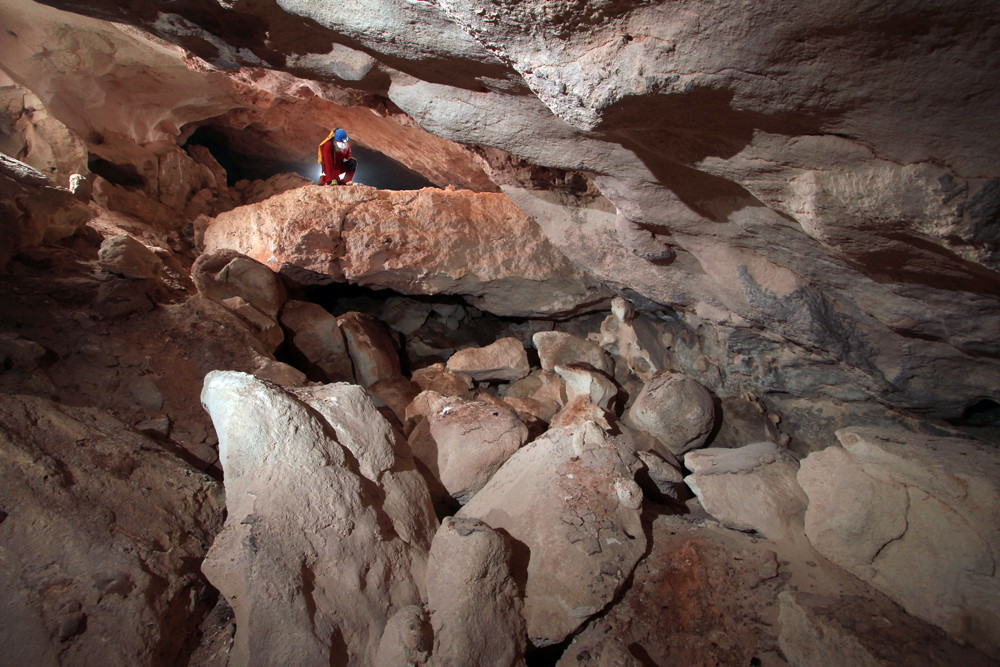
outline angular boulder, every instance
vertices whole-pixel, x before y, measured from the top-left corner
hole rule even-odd
[[[796,479],[799,464],[788,451],[771,442],[761,442],[734,449],[710,448],[688,452],[684,458],[685,466],[693,473],[683,479],[701,502],[706,511],[729,528],[745,531],[756,531],[770,539],[797,539],[802,535],[806,498]]]
[[[593,423],[578,429],[553,429],[514,454],[458,514],[457,518],[476,518],[497,530],[501,530],[526,547],[525,616],[529,638],[536,647],[558,643],[605,606],[621,588],[645,549],[646,539],[639,517],[643,494],[633,479],[633,459]],[[515,568],[525,566],[522,560]]]
[[[673,455],[679,455],[704,444],[714,424],[715,410],[712,395],[704,386],[689,376],[671,371],[662,371],[655,374],[645,385],[622,419],[627,425],[646,432],[655,437],[661,447]]]
[[[573,266],[549,242],[533,219],[524,214],[504,194],[432,189],[398,192],[361,186],[349,188],[303,187],[220,214],[204,233],[206,251],[230,246],[276,269],[310,282],[349,282],[377,289],[392,289],[405,294],[462,294],[482,309],[505,317],[566,314],[599,304],[610,296],[606,289]]]
[[[279,278],[267,266],[232,249],[224,248],[212,252],[204,253],[197,258],[191,268],[191,276],[199,292],[215,299],[224,300],[233,297],[240,297],[271,318],[276,318],[287,297],[287,293]]]
[[[575,363],[582,363],[587,364],[609,376],[614,376],[614,362],[610,355],[596,343],[578,337],[568,333],[556,331],[539,331],[532,336],[532,341],[538,352],[541,365],[544,370],[553,371],[556,365],[567,365]]]
[[[998,566],[1000,539],[1000,453],[994,446],[967,439],[936,437],[896,427],[850,427],[836,432],[844,448],[833,447],[809,455],[803,462],[797,477],[810,502],[805,515],[805,534],[820,553],[885,593],[910,613],[944,629],[949,634],[976,647],[995,658],[1000,657],[1000,570]]]
[[[466,348],[455,353],[447,362],[447,370],[464,373],[476,381],[511,381],[521,379],[529,373],[530,368],[525,349],[519,340],[510,337],[502,338],[487,346],[479,348]]]
[[[409,439],[415,458],[423,464],[432,478],[440,482],[449,497],[460,504],[465,504],[484,486],[501,465],[527,441],[528,429],[512,409],[497,404],[480,401],[466,401],[456,397],[445,397],[433,392],[422,392],[411,406],[408,417],[420,415],[426,420],[426,427],[414,429]]]
[[[281,324],[289,333],[289,340],[293,353],[299,357],[314,379],[329,381],[354,381],[354,370],[345,340],[335,317],[318,304],[293,300],[287,302],[282,310],[280,318]]]
[[[109,272],[133,279],[146,279],[158,277],[163,264],[162,260],[145,245],[133,237],[126,234],[120,234],[108,238],[103,241],[99,253],[99,264],[101,268]]]
[[[337,317],[337,323],[344,337],[353,366],[355,380],[361,385],[366,387],[388,378],[402,375],[400,361],[395,340],[386,325],[372,316],[357,312],[350,312]]]
[[[399,455],[392,431],[360,387],[340,384],[286,391],[242,373],[213,371],[206,378],[201,400],[215,423],[226,487],[227,521],[211,548],[201,568],[234,608],[237,629],[229,664],[297,664],[372,663],[387,621],[400,608],[419,603],[429,541],[435,523],[426,489],[407,458]]]
[[[479,520],[448,517],[443,522],[432,543],[428,562],[427,597],[434,637],[434,644],[431,665],[494,665],[501,667],[523,664],[526,639],[522,594],[515,582],[511,564],[514,557],[509,539]]]

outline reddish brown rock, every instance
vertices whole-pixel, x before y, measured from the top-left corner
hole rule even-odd
[[[401,376],[401,368],[396,341],[385,324],[371,316],[356,312],[350,312],[337,318],[337,324],[342,332],[353,367],[355,381],[362,386],[367,387],[381,380]]]
[[[346,342],[335,317],[317,304],[294,300],[286,303],[281,314],[281,323],[289,333],[289,343],[308,368],[311,364],[314,369],[313,374],[326,381],[354,381],[354,373]]]
[[[570,312],[601,302],[607,294],[553,249],[532,219],[524,215],[502,194],[427,189],[416,192],[379,191],[369,187],[335,188],[308,187],[287,192],[260,203],[220,214],[205,233],[205,250],[230,247],[283,272],[319,274],[309,280],[345,281],[412,294],[464,294],[480,308],[501,315],[550,315]]]

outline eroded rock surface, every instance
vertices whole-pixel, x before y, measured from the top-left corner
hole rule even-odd
[[[221,525],[224,502],[221,485],[178,459],[158,443],[101,410],[65,406],[39,397],[0,395],[0,541],[3,545],[0,575],[0,643],[10,664],[149,664],[156,661],[184,662],[196,644],[196,624],[210,609],[211,591],[195,568]]]
[[[523,549],[514,568],[526,568],[525,609],[528,636],[536,647],[558,643],[612,600],[645,550],[646,538],[638,515],[643,497],[615,442],[592,423],[577,430],[552,430],[514,454],[458,514],[457,518],[475,518],[510,535]]]
[[[407,466],[394,452],[390,431],[369,400],[367,411],[341,410],[339,402],[351,396],[349,387],[339,393],[332,384],[317,393],[299,389],[302,400],[244,374],[219,372],[208,375],[202,399],[217,428],[226,487],[227,521],[202,566],[208,577],[226,595],[236,614],[237,631],[230,661],[243,665],[260,661],[289,663],[372,662],[386,622],[398,608],[419,603],[433,518],[426,488],[417,476],[395,489],[385,477]]]
[[[414,192],[389,192],[361,186],[350,188],[303,188],[219,215],[205,233],[205,250],[230,247],[300,280],[317,282],[348,281],[375,288],[385,288],[408,294],[461,294],[480,307],[499,315],[551,315],[568,313],[601,303],[609,294],[562,256],[542,234],[536,223],[499,194],[426,189]]]
[[[868,581],[901,604],[909,612],[939,626],[951,634],[995,656],[999,651],[996,640],[1000,611],[1000,581],[997,577],[998,529],[994,519],[1000,508],[1000,489],[997,482],[1000,463],[997,448],[970,440],[926,436],[899,429],[851,428],[838,432],[843,448],[832,447],[805,458],[798,479],[810,501],[805,516],[806,534],[817,550],[863,580]]]

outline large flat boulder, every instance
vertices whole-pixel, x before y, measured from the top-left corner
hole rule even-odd
[[[414,192],[393,192],[361,186],[352,188],[308,187],[290,191],[259,203],[220,214],[205,232],[205,249],[234,248],[276,270],[304,281],[323,282],[346,281],[378,289],[392,289],[405,294],[462,294],[480,308],[499,315],[522,316],[567,314],[604,301],[607,292],[565,259],[542,234],[535,221],[521,212],[503,194],[427,189]]]
[[[814,453],[804,459],[797,477],[809,500],[805,516],[806,535],[820,553],[887,594],[910,613],[943,628],[946,632],[996,657],[1000,654],[1000,580],[997,566],[1000,544],[1000,453],[995,447],[972,440],[929,436],[898,428],[852,428],[837,431],[842,445]]]

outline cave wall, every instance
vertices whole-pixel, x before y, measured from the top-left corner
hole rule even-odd
[[[142,120],[96,113],[109,126],[144,141],[178,132],[185,122],[228,113],[225,125],[263,137],[256,145],[290,144],[307,153],[318,115],[309,105],[364,105],[401,118],[399,109],[430,133],[456,143],[501,150],[530,164],[584,173],[597,193],[584,199],[561,183],[510,183],[493,169],[493,177],[517,205],[537,219],[551,240],[573,263],[653,312],[680,316],[695,331],[707,326],[727,392],[745,388],[791,405],[802,397],[860,409],[873,399],[888,407],[912,409],[933,418],[958,418],[968,406],[997,394],[1000,375],[994,331],[998,330],[997,213],[997,26],[988,9],[961,3],[910,2],[849,4],[746,3],[720,8],[708,3],[521,2],[505,4],[440,2],[363,2],[349,10],[320,3],[172,3],[166,8],[97,1],[47,4],[105,19],[138,40],[128,23],[157,35],[144,41],[162,50],[178,44],[197,56],[197,83],[172,82],[174,104],[150,100]],[[433,180],[489,190],[481,164],[458,150]],[[421,134],[397,158],[423,173],[442,155],[440,141]],[[365,145],[399,145],[407,127],[389,133],[360,120],[357,106],[347,114]],[[48,105],[81,133],[85,127],[57,104],[66,92],[52,90]],[[310,91],[305,105],[289,104],[304,88]],[[49,77],[27,69],[21,79]]]

